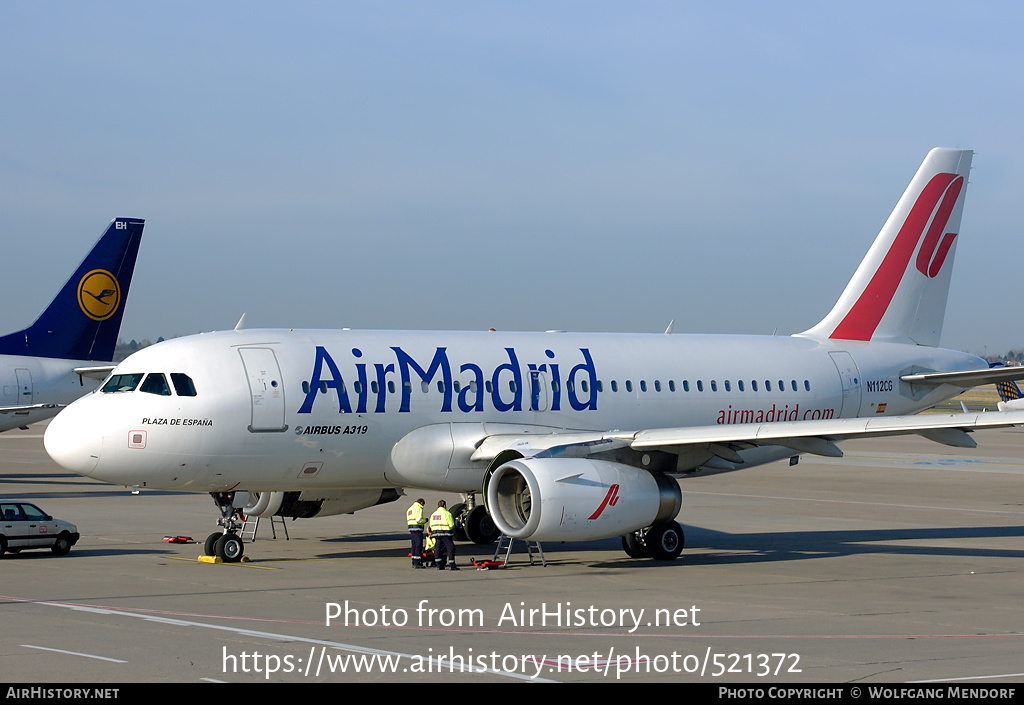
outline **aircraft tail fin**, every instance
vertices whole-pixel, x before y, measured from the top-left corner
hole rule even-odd
[[[844,340],[901,342],[936,347],[940,340],[965,193],[973,151],[937,148],[930,151],[831,312],[818,324],[800,335]]]
[[[995,384],[996,390],[1002,402],[1017,400],[1024,398],[1016,382],[1010,380],[1005,381],[1000,381]]]
[[[112,360],[144,226],[144,220],[132,218],[116,218],[49,305],[28,328],[0,337],[0,354],[103,361]]]

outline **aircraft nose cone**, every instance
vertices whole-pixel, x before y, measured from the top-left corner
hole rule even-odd
[[[44,434],[44,447],[52,459],[65,469],[87,476],[95,469],[99,461],[102,444],[102,431],[94,416],[84,412],[81,405],[72,404],[51,420]]]

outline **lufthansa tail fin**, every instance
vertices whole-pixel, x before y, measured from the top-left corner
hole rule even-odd
[[[937,148],[930,151],[831,312],[818,324],[800,335],[843,340],[900,342],[936,347],[940,339],[966,186],[973,153],[967,150]]]
[[[1001,400],[1005,402],[1010,401],[1017,400],[1022,398],[1022,394],[1017,384],[1012,381],[997,382],[995,386]]]
[[[0,354],[81,360],[111,361],[116,343],[144,226],[144,220],[132,218],[116,218],[57,295],[31,326],[23,330],[0,337]]]
[[[1015,381],[1011,380],[1005,380],[994,383],[996,390],[1000,398],[997,407],[1000,411],[1007,411],[1024,409],[1024,396]]]

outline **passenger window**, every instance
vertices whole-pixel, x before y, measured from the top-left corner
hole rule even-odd
[[[683,380],[682,384],[684,392],[689,392],[690,390],[689,384],[688,380]]]
[[[729,380],[725,380],[724,383],[724,388],[726,392],[730,392],[731,390],[731,385]]]
[[[6,505],[0,505],[0,511],[2,511],[3,519],[7,521],[16,521],[23,520],[23,516],[20,507],[17,505],[12,504]]]
[[[632,384],[631,380],[627,380],[625,384],[626,391],[628,392],[632,392]]]
[[[20,504],[21,508],[25,514],[25,518],[29,521],[45,521],[47,516],[43,511],[31,504]]]
[[[161,373],[150,373],[139,388],[139,391],[152,394],[164,396],[171,396],[171,391],[165,376]]]
[[[170,375],[172,384],[177,395],[184,397],[193,397],[197,395],[193,382],[189,376],[182,373],[171,373]],[[308,389],[308,383],[305,383],[307,387]]]
[[[618,391],[618,385],[616,380],[612,380],[611,383],[611,389],[614,393]]]
[[[808,380],[805,380],[804,382],[804,386],[806,391],[810,391],[810,384]]]
[[[696,385],[697,391],[702,392],[704,391],[703,387],[703,383],[702,380],[697,380]]]
[[[741,379],[738,382],[738,388],[740,392],[741,392],[745,391],[744,387],[744,383]]]
[[[710,383],[710,387],[713,392],[717,392],[717,383],[714,379]]]
[[[641,380],[640,385],[640,387],[641,391],[646,392],[647,390],[647,384],[645,380]]]
[[[138,385],[144,376],[141,372],[137,374],[124,374],[112,375],[100,391],[106,393],[129,392],[133,391]]]

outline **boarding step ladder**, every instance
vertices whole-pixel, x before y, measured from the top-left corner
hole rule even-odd
[[[507,567],[516,539],[501,533],[498,541],[494,555],[493,560],[497,561],[499,553],[504,550],[505,554],[504,563]],[[534,565],[534,559],[533,552],[536,550],[542,565],[546,568],[546,561],[544,557],[542,548],[540,543],[536,541],[524,540],[527,546],[530,564]]]
[[[240,538],[244,540],[248,537],[251,543],[256,540],[256,535],[260,521],[260,517],[252,516],[245,516],[243,522],[242,527],[239,533]],[[284,532],[285,539],[290,541],[290,538],[285,521],[285,517],[271,516],[270,521],[272,535],[272,539],[277,539],[275,524],[280,523]]]

